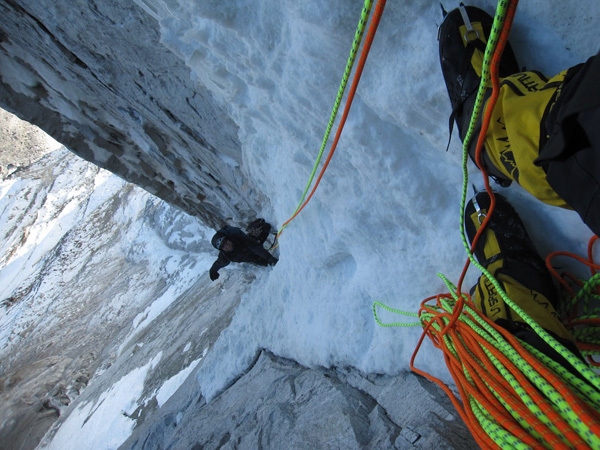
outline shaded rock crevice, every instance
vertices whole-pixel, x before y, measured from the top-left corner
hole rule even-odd
[[[189,69],[180,58],[160,44],[160,35],[157,22],[133,3],[123,4],[117,1],[90,2],[82,0],[66,3],[45,1],[33,2],[7,0],[0,5],[3,20],[0,26],[0,107],[41,128],[80,157],[114,173],[216,228],[222,226],[225,218],[241,223],[250,219],[264,202],[247,178],[243,166],[237,125],[206,89],[190,78]]]

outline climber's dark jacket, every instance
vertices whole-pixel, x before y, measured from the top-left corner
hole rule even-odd
[[[219,250],[219,255],[217,259],[210,269],[210,276],[211,280],[216,280],[219,276],[218,271],[232,262],[246,262],[262,266],[268,266],[275,265],[279,260],[262,247],[265,239],[255,238],[246,234],[239,228],[227,226],[216,233],[212,239],[213,246]],[[224,240],[229,241],[233,244],[233,251],[223,251],[223,246]]]

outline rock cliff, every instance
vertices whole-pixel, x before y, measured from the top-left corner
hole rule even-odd
[[[207,90],[191,80],[189,68],[175,55],[159,43],[160,34],[156,20],[133,3],[107,0],[98,1],[76,0],[72,2],[6,0],[0,3],[0,13],[3,19],[0,25],[0,106],[25,120],[38,126],[79,156],[112,172],[217,228],[227,217],[239,222],[252,216],[260,197],[256,192],[249,196],[250,185],[244,173],[236,126]]]

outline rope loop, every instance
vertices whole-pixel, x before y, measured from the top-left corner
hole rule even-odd
[[[376,301],[373,304],[373,314],[376,322],[379,326],[384,327],[404,327],[421,326],[420,322],[399,322],[383,323],[379,318],[377,311],[377,307],[381,308],[391,313],[405,316],[414,317],[418,318],[418,314],[413,312],[407,312],[392,308],[380,302]]]

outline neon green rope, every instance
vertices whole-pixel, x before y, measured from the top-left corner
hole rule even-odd
[[[365,0],[353,41],[349,56],[342,79],[334,104],[330,117],[321,145],[317,158],[304,191],[293,215],[295,215],[302,205],[311,186],[321,160],[338,112],[360,45],[366,27],[373,2],[372,0]],[[281,234],[285,226],[280,231]]]
[[[476,259],[472,253],[465,232],[463,212],[466,206],[468,187],[468,151],[478,119],[483,107],[485,93],[490,83],[490,64],[507,12],[507,3],[501,0],[498,4],[491,33],[487,44],[483,62],[482,77],[469,127],[464,142],[462,159],[463,181],[460,211],[460,232],[463,245],[471,262],[484,274],[508,306],[520,316],[543,339],[558,353],[568,361],[582,376],[577,376],[567,370],[560,364],[525,343],[524,347],[556,373],[571,389],[573,393],[595,409],[600,409],[600,377],[588,366],[551,336],[510,299],[498,282]],[[486,322],[465,302],[459,320],[464,322],[487,342],[491,344],[510,360],[540,391],[553,405],[553,409],[567,422],[578,435],[594,448],[600,448],[600,437],[593,434],[586,424],[581,421],[569,404],[552,385],[545,380],[515,349],[503,336]],[[507,430],[473,397],[469,396],[469,405],[482,428],[501,448],[529,448]],[[532,413],[553,432],[555,437],[564,443],[569,444],[548,417],[531,399],[512,374],[486,349],[482,347],[487,356]],[[448,314],[440,316],[434,308],[425,308],[420,315],[422,326],[429,324],[439,332],[449,324],[459,297],[456,287],[443,275],[437,274],[443,279],[453,300],[446,298],[438,298],[438,302]],[[493,394],[519,424],[534,438],[543,443],[545,437],[537,435],[532,426],[528,424],[507,403],[501,396],[494,392]],[[568,307],[572,307],[585,299],[596,298],[594,290],[600,283],[600,274],[591,278]],[[447,349],[456,356],[457,352],[452,341],[447,335],[442,335]],[[599,309],[588,310],[586,302],[585,313],[597,317]],[[407,313],[386,307],[388,311],[406,315]],[[468,382],[472,379],[465,366],[464,372]],[[373,307],[376,322],[381,325],[376,313],[375,303]],[[575,331],[580,334],[591,332],[587,331]],[[595,338],[586,336],[590,342]],[[381,326],[396,326],[394,323]],[[403,322],[397,326],[407,326]]]
[[[380,321],[377,311],[377,306],[389,312],[396,314],[412,317],[418,318],[420,316],[416,313],[412,312],[407,312],[395,309],[388,306],[380,302],[377,301],[373,303],[373,313],[375,320],[377,324],[383,327],[402,327],[421,326],[421,322],[400,322],[384,323]]]

